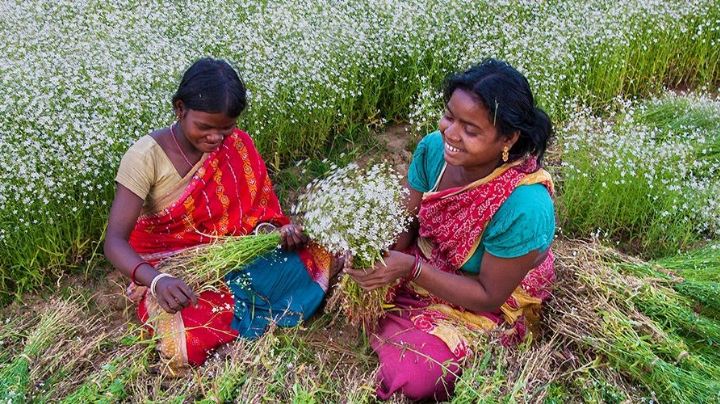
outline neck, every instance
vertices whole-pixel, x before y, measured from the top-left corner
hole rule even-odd
[[[481,179],[489,175],[498,167],[503,164],[499,159],[490,163],[479,166],[469,167],[458,167],[460,168],[459,172],[462,180],[465,184],[469,184]]]
[[[189,142],[185,136],[183,131],[178,122],[172,124],[174,131],[175,139],[180,147],[182,152],[189,158],[194,160],[197,156],[203,154],[198,150]]]

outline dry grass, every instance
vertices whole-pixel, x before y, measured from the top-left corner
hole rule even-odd
[[[512,350],[501,347],[495,334],[483,337],[457,386],[454,402],[564,402],[571,401],[612,402],[712,400],[720,362],[687,342],[694,334],[672,322],[661,321],[675,312],[646,313],[649,299],[662,299],[682,305],[689,300],[673,288],[679,278],[641,276],[625,267],[659,268],[591,242],[560,240],[555,244],[557,281],[553,298],[545,309],[541,336]],[[151,341],[143,342],[133,315],[114,299],[121,299],[121,285],[113,286],[106,279],[105,292],[92,296],[87,303],[78,305],[64,319],[73,326],[56,335],[29,367],[27,397],[37,400],[62,400],[73,403],[105,399],[110,401],[219,402],[236,400],[243,402],[374,402],[374,375],[378,363],[364,336],[354,327],[334,322],[331,311],[317,317],[302,328],[274,329],[256,341],[239,341],[213,356],[206,365],[178,378],[166,374]],[[0,358],[0,370],[6,369],[13,358],[17,358],[47,304],[40,303],[23,308],[14,306],[3,309],[1,319],[14,315],[0,330],[8,355]],[[405,402],[398,396],[394,402]],[[716,324],[710,317],[707,324]]]

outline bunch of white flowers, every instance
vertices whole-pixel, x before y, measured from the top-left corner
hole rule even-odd
[[[408,226],[410,218],[403,201],[409,192],[400,183],[401,178],[388,163],[375,164],[364,169],[353,163],[343,168],[330,167],[332,171],[324,178],[315,180],[307,185],[307,192],[298,198],[298,204],[293,207],[293,214],[299,214],[307,234],[330,252],[340,254],[348,252],[353,256],[353,267],[370,269],[377,260],[382,259],[382,250],[389,248],[395,240]],[[327,302],[330,310],[339,305],[351,325],[373,326],[384,313],[384,306],[390,285],[365,292],[351,277],[344,277],[338,286],[338,292]]]
[[[403,203],[408,192],[400,183],[401,178],[388,163],[379,163],[364,169],[353,163],[345,167],[333,169],[325,178],[313,180],[307,187],[307,192],[299,197],[298,203],[293,209],[294,214],[300,214],[304,228],[308,235],[329,251],[336,254],[348,252],[354,257],[355,266],[367,268],[381,257],[381,251],[390,247],[398,235],[406,229],[409,222],[409,216]]]

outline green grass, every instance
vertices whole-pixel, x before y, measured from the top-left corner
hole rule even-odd
[[[692,311],[698,301],[674,287],[680,281],[679,272],[718,264],[718,251],[710,247],[661,260],[668,266],[633,259],[600,245],[561,240],[556,245],[558,281],[554,297],[545,308],[542,332],[529,342],[513,348],[502,347],[497,339],[502,331],[479,338],[473,348],[477,354],[466,365],[451,402],[461,403],[564,402],[637,402],[651,399],[663,402],[712,402],[718,398],[720,362],[716,344],[720,321]],[[287,329],[274,329],[256,341],[237,341],[224,356],[213,357],[204,365],[176,378],[169,377],[150,340],[141,340],[137,325],[125,323],[131,312],[124,313],[121,307],[108,308],[93,296],[73,318],[86,317],[93,321],[77,321],[67,338],[54,338],[45,345],[40,359],[22,363],[22,342],[15,339],[0,370],[25,377],[2,379],[23,385],[27,399],[35,401],[89,402],[146,401],[179,403],[184,402],[270,401],[306,403],[318,402],[375,402],[373,373],[378,363],[365,338],[352,327],[342,327],[331,311],[319,315],[304,326]],[[38,319],[32,310],[20,310],[0,335],[30,335]],[[74,290],[78,299],[87,300],[83,288]],[[400,397],[391,402],[403,402]]]

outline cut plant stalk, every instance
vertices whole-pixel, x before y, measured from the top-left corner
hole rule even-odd
[[[266,234],[226,237],[219,238],[213,243],[187,249],[163,262],[157,267],[160,271],[169,273],[183,280],[197,293],[207,290],[217,290],[222,284],[223,277],[229,272],[241,269],[259,257],[279,247],[281,240],[279,232],[272,232]]]
[[[324,178],[316,180],[309,184],[307,193],[300,196],[297,206],[293,208],[293,213],[300,213],[305,230],[313,240],[334,254],[351,256],[353,268],[370,271],[377,262],[382,260],[381,251],[387,249],[406,228],[410,218],[404,207],[404,201],[408,191],[400,185],[400,177],[388,163],[379,163],[362,169],[356,164],[334,169]],[[382,315],[390,285],[366,292],[350,276],[344,276],[328,304],[328,309],[340,308],[351,325],[373,326]]]
[[[14,358],[12,362],[0,370],[0,401],[14,403],[21,403],[27,400],[28,389],[30,385],[30,370],[32,362],[37,359],[41,354],[59,338],[66,338],[71,332],[73,328],[73,323],[80,309],[74,303],[61,301],[55,304],[49,305],[41,316],[39,323],[27,337],[23,351]]]

